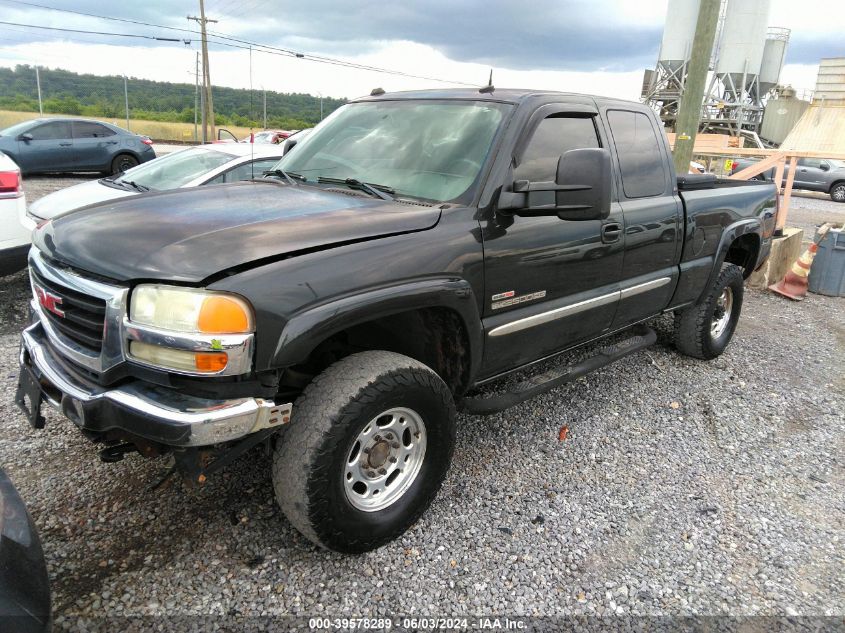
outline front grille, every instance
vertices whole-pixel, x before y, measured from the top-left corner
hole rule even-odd
[[[62,335],[86,349],[99,355],[102,348],[106,306],[105,300],[87,295],[68,288],[39,275],[35,269],[31,266],[30,273],[34,282],[46,291],[61,298],[60,309],[65,313],[63,318],[43,308],[41,313],[46,316],[52,326]]]

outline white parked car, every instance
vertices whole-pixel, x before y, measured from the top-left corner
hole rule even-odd
[[[20,169],[12,159],[0,152],[0,276],[9,274],[25,267],[30,243],[30,232],[21,223],[25,220],[26,204]]]
[[[241,181],[261,177],[279,161],[285,151],[281,145],[233,144],[208,144],[192,147],[166,155],[128,170],[122,174],[83,183],[49,194],[30,205],[24,225],[31,231],[39,222],[55,217],[81,207],[117,198],[148,192]]]

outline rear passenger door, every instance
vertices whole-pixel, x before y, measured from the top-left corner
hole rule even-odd
[[[619,198],[623,213],[625,246],[622,271],[620,304],[612,328],[616,329],[654,315],[668,305],[677,281],[677,265],[682,232],[682,208],[667,160],[669,155],[664,135],[656,125],[654,117],[644,110],[609,107],[604,112],[614,142],[617,167]]]
[[[73,151],[76,168],[81,169],[102,170],[109,168],[114,149],[118,142],[117,134],[108,127],[93,121],[72,121],[73,137]]]

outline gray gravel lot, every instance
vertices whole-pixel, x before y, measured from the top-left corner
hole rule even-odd
[[[0,280],[0,381],[0,460],[26,500],[41,534],[53,585],[56,625],[74,629],[77,616],[169,614],[223,615],[456,615],[460,614],[845,615],[845,483],[843,425],[845,406],[845,300],[812,295],[801,304],[749,290],[735,340],[723,356],[709,364],[680,356],[669,346],[670,320],[658,320],[659,344],[575,383],[488,419],[461,415],[454,463],[441,494],[419,523],[395,543],[357,558],[319,551],[289,526],[273,500],[269,457],[257,451],[192,492],[174,481],[155,491],[148,490],[166,470],[166,462],[130,457],[117,464],[101,464],[96,449],[66,420],[47,410],[47,429],[33,432],[11,403],[17,374],[18,330],[23,321],[27,291],[24,273]],[[48,188],[47,178],[26,180],[28,194]],[[525,378],[524,373],[488,389],[499,389]]]

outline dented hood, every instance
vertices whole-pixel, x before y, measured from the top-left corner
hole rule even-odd
[[[33,239],[36,246],[49,257],[81,270],[119,281],[152,279],[196,283],[223,271],[307,251],[311,251],[352,242],[423,230],[435,226],[441,216],[438,208],[376,199],[308,186],[291,186],[268,180],[189,189],[135,196],[86,207],[53,220],[35,232]]]

